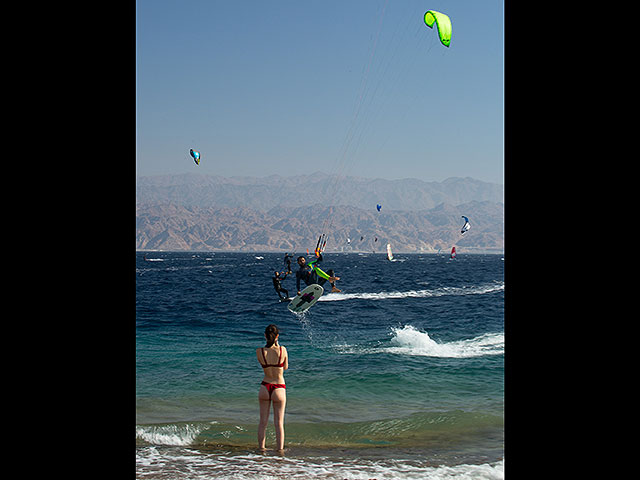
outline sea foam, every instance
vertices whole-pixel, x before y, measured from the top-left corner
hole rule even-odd
[[[167,425],[136,426],[136,437],[149,443],[156,445],[161,445],[184,446],[190,445],[205,427],[204,425],[188,424],[171,424]]]
[[[342,344],[332,346],[337,354],[370,354],[389,353],[393,354],[423,356],[447,358],[468,358],[504,354],[504,333],[488,333],[469,339],[440,343],[432,339],[427,332],[420,331],[411,325],[406,325],[402,327],[392,327],[390,333],[391,339],[388,343],[373,347],[354,344]]]
[[[392,328],[390,346],[381,348],[386,352],[390,353],[449,358],[464,358],[504,354],[504,333],[487,333],[474,338],[449,342],[439,343],[432,339],[427,332],[422,332],[410,325],[406,325],[401,328]]]
[[[182,473],[175,478],[189,478],[195,480],[215,478],[223,480],[241,478],[249,480],[269,480],[275,478],[297,479],[356,480],[379,478],[394,480],[417,480],[427,478],[433,480],[504,480],[504,460],[485,464],[433,465],[427,460],[415,461],[404,461],[400,459],[383,459],[375,460],[355,458],[332,458],[323,456],[302,458],[295,456],[276,457],[269,455],[246,454],[242,455],[222,455],[183,449],[172,451],[166,450],[161,453],[152,446],[136,450],[137,474],[141,476],[152,476],[165,474],[169,469]],[[189,472],[186,477],[183,472]]]

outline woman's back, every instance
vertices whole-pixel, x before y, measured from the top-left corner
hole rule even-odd
[[[281,346],[276,346],[275,344],[270,347],[265,347],[256,349],[256,354],[259,362],[263,368],[264,373],[264,377],[263,381],[268,383],[285,384],[283,373],[288,367],[288,355],[285,347]]]

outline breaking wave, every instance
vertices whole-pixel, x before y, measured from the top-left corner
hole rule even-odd
[[[468,358],[504,354],[504,333],[486,333],[474,338],[441,343],[432,339],[427,332],[423,332],[410,325],[406,325],[402,327],[392,327],[390,332],[391,338],[389,342],[379,346],[337,345],[333,347],[337,353],[346,354],[374,354],[385,353],[446,358]]]
[[[137,474],[141,477],[166,478],[169,471],[175,475],[169,478],[188,478],[194,480],[217,478],[221,480],[232,479],[262,480],[281,479],[305,480],[310,478],[332,480],[358,479],[419,480],[427,478],[433,480],[504,480],[504,459],[495,462],[479,464],[434,465],[426,459],[405,461],[389,458],[373,459],[351,458],[333,458],[325,456],[309,457],[262,455],[248,452],[244,454],[216,454],[189,449],[160,449],[152,446],[136,449]]]
[[[504,353],[504,333],[487,333],[474,338],[449,342],[439,343],[429,337],[428,332],[421,332],[409,324],[401,328],[392,328],[391,345],[383,349],[389,353],[450,358],[465,358],[489,355],[499,355]]]

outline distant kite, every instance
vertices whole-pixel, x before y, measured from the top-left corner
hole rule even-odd
[[[431,10],[430,10],[425,13],[424,19],[425,23],[428,27],[433,28],[434,22],[437,26],[438,30],[439,38],[441,42],[444,46],[449,47],[451,39],[452,28],[450,19],[447,15]]]
[[[470,224],[468,219],[466,216],[462,216],[462,217],[465,221],[464,225],[463,225],[461,230],[461,234],[464,235],[464,233],[470,229]]]
[[[192,149],[190,149],[190,154],[194,160],[194,161],[198,166],[200,162],[200,154],[199,152]]]

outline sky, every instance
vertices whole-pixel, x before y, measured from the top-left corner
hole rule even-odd
[[[326,0],[322,1],[284,0],[136,0],[136,172],[137,176],[190,173],[235,176],[301,175],[319,171],[330,174],[389,179],[416,178],[425,181],[441,181],[449,177],[470,177],[502,185],[504,156],[504,5],[502,0]],[[448,14],[452,23],[452,37],[449,49],[439,42],[437,30],[426,27],[423,16],[428,9]],[[196,165],[188,154],[190,147],[201,152],[201,165]]]

